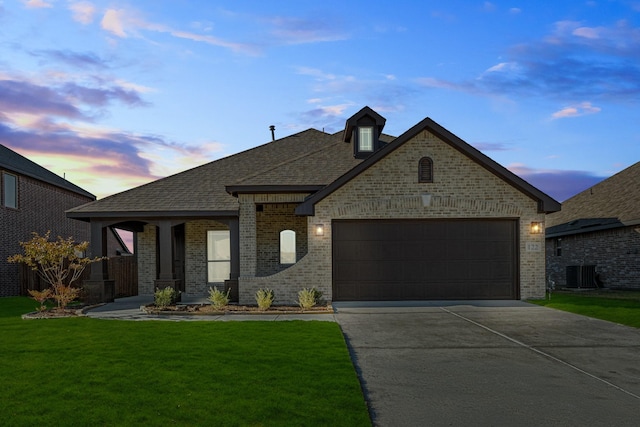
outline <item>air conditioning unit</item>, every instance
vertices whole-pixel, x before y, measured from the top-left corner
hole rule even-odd
[[[596,279],[596,265],[579,265],[575,266],[566,266],[566,286],[572,288],[596,288],[598,287]]]

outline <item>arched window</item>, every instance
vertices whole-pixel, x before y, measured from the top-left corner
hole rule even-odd
[[[280,232],[280,264],[296,264],[296,235],[295,231],[291,230],[284,230]]]
[[[419,183],[433,183],[433,162],[431,158],[427,157],[422,157],[419,162]]]

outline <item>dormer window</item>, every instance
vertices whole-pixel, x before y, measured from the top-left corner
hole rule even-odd
[[[372,109],[368,107],[364,108],[347,120],[344,135],[344,141],[353,144],[354,157],[360,159],[367,158],[386,144],[379,139],[386,120]]]
[[[358,127],[358,151],[363,152],[371,152],[374,150],[373,133],[373,127],[368,126],[366,127]]]

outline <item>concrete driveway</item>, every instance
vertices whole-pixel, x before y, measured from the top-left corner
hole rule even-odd
[[[521,302],[427,302],[417,306],[368,306],[335,302],[336,318],[344,333],[359,375],[375,426],[640,426],[640,330]]]

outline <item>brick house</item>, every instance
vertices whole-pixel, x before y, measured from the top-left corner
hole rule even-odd
[[[91,223],[92,235],[100,235],[103,227],[115,225],[136,232],[138,260],[138,293],[151,295],[157,287],[173,286],[182,291],[184,299],[206,295],[210,286],[228,287],[241,304],[253,304],[255,292],[264,286],[275,290],[276,304],[291,304],[302,287],[317,287],[328,301],[363,300],[474,299],[521,299],[544,296],[544,235],[540,233],[546,214],[560,209],[559,203],[513,174],[427,117],[397,138],[381,133],[386,120],[367,106],[346,121],[345,131],[330,134],[310,129],[92,203],[69,210],[67,216]],[[109,283],[104,271],[96,264],[92,270],[92,281]],[[91,240],[99,248],[99,239]]]
[[[20,295],[19,265],[7,263],[7,257],[23,251],[18,242],[30,240],[34,231],[43,236],[49,229],[52,236],[73,237],[77,242],[88,241],[90,237],[89,225],[67,218],[65,214],[65,210],[96,200],[95,196],[4,146],[0,144],[0,297]],[[114,230],[109,230],[109,255],[115,255],[117,250],[123,252],[128,251]]]
[[[546,249],[547,277],[559,287],[601,287],[632,289],[640,289],[640,161],[628,168],[563,202],[561,211],[547,216]]]

